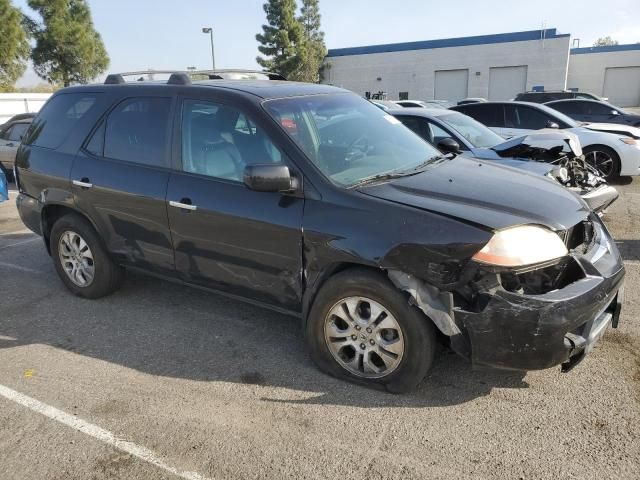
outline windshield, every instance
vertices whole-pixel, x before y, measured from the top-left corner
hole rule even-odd
[[[301,148],[320,171],[333,182],[341,186],[349,187],[376,176],[409,174],[419,168],[429,168],[440,156],[439,152],[403,125],[394,117],[384,112],[366,100],[351,94],[334,94],[309,96],[272,100],[264,103],[266,110]]]
[[[444,115],[437,117],[448,125],[463,137],[476,148],[489,148],[504,142],[504,139],[484,125],[470,117],[463,114],[455,113]]]

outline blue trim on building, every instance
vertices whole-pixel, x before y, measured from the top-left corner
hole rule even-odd
[[[527,31],[508,33],[488,35],[454,38],[389,44],[333,49],[328,50],[328,57],[344,56],[403,51],[431,49],[502,43],[507,43],[523,41],[541,40],[544,36],[545,40],[565,37],[569,37],[569,34],[558,34],[556,28],[551,29]]]
[[[603,46],[591,47],[573,48],[569,51],[571,55],[611,52],[624,51],[640,50],[640,43],[636,44],[627,44],[619,45]]]

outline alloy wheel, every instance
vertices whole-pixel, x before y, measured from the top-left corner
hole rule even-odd
[[[605,152],[597,150],[595,150],[586,154],[585,155],[585,160],[591,165],[598,170],[603,177],[607,178],[613,174],[614,166],[614,160],[611,155]]]
[[[72,282],[79,287],[87,287],[92,284],[95,274],[95,266],[92,252],[85,240],[77,233],[71,231],[65,231],[60,237],[58,246],[59,258],[64,271]]]
[[[405,349],[404,339],[399,323],[389,310],[374,300],[364,297],[348,297],[339,301],[329,310],[324,322],[324,332],[326,344],[335,360],[345,369],[356,376],[367,378],[379,378],[389,375],[400,365]]]

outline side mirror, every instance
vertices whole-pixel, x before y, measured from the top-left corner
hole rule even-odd
[[[282,164],[258,164],[245,167],[243,180],[245,185],[251,190],[262,192],[284,192],[292,190],[294,183],[288,167]]]
[[[558,123],[551,121],[547,121],[546,126],[546,128],[557,129],[559,129],[560,128],[558,124]]]
[[[461,150],[460,145],[454,139],[450,138],[444,138],[438,142],[437,147],[441,152],[446,153],[459,153]]]

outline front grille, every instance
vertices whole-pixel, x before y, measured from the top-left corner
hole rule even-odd
[[[561,233],[561,237],[569,251],[574,251],[580,253],[586,253],[594,238],[594,228],[591,220],[585,220]]]

